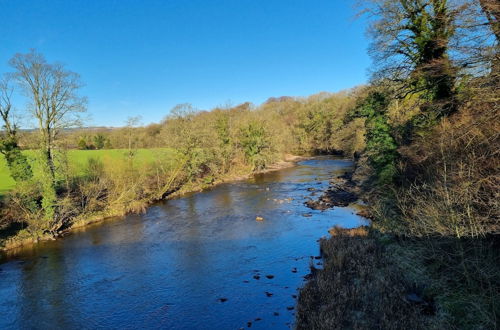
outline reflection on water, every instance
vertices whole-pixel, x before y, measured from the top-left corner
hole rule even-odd
[[[286,308],[295,305],[295,296],[312,262],[322,263],[310,257],[318,255],[318,240],[334,225],[353,227],[362,224],[364,220],[353,214],[353,208],[338,208],[321,212],[307,209],[302,202],[312,194],[307,188],[326,189],[330,176],[341,174],[352,165],[348,161],[320,158],[302,162],[296,167],[260,175],[250,180],[218,186],[210,190],[154,205],[143,215],[132,215],[93,226],[56,241],[43,243],[22,251],[14,258],[5,257],[0,265],[0,328],[37,328],[41,329],[66,328],[115,328],[236,329],[250,325],[254,328],[289,328],[294,320],[293,311]],[[256,215],[264,217],[265,221],[255,222]],[[312,217],[303,217],[304,213],[311,213]]]

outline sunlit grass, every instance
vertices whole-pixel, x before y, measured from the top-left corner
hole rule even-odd
[[[89,158],[95,158],[107,163],[111,163],[115,161],[125,160],[128,156],[128,150],[122,149],[110,149],[108,150],[70,150],[67,155],[70,166],[76,175],[81,174]],[[164,148],[155,148],[153,149],[139,149],[135,151],[135,158],[138,163],[145,163],[152,162],[158,159],[164,159],[173,156],[174,152],[172,149]],[[0,195],[4,194],[15,187],[15,182],[11,177],[4,157],[1,154],[0,161]],[[28,158],[34,169],[35,175],[38,169],[38,166],[36,161],[37,155],[37,151],[30,150],[22,151]],[[57,158],[61,158],[60,154]]]

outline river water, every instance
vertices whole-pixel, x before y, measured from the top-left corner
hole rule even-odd
[[[59,240],[44,243],[19,251],[15,257],[0,256],[0,329],[90,329],[101,328],[124,329],[150,328],[183,329],[237,329],[242,328],[277,329],[293,327],[297,291],[303,284],[311,263],[320,266],[318,239],[328,235],[328,229],[335,225],[354,227],[365,223],[351,207],[320,211],[309,210],[302,203],[327,188],[330,177],[342,174],[353,165],[350,161],[321,157],[301,162],[295,167],[258,175],[249,180],[220,185],[210,190],[159,203],[149,208],[145,214],[128,216],[93,225]],[[256,221],[256,216],[264,217],[264,221]]]

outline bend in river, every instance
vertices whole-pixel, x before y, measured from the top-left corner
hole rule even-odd
[[[318,238],[328,235],[328,229],[335,225],[351,228],[367,223],[350,207],[319,211],[309,209],[302,203],[327,188],[330,177],[342,174],[353,166],[350,161],[320,157],[301,162],[295,167],[259,175],[249,180],[219,185],[210,190],[155,204],[143,215],[132,215],[88,227],[56,241],[42,243],[22,250],[14,257],[3,256],[0,262],[0,328],[76,329],[115,328],[235,329],[242,328],[288,328],[293,326],[297,290],[303,284],[311,263],[320,268]],[[258,215],[264,221],[255,221]]]

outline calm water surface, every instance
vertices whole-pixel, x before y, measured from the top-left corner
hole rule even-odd
[[[56,241],[44,243],[21,251],[16,257],[0,256],[0,329],[84,329],[107,328],[119,329],[152,328],[185,329],[232,329],[247,328],[250,321],[252,329],[277,329],[293,327],[294,311],[286,308],[295,306],[297,289],[304,284],[304,277],[309,271],[309,264],[322,262],[310,257],[319,255],[318,238],[328,235],[328,229],[335,225],[354,227],[366,222],[351,208],[338,208],[321,212],[307,209],[302,203],[313,194],[308,188],[326,189],[330,176],[341,174],[351,166],[351,162],[326,158],[318,158],[302,162],[296,167],[257,176],[250,180],[218,186],[211,190],[151,206],[143,215],[133,215],[92,226]],[[256,222],[255,216],[263,216],[266,221]]]

